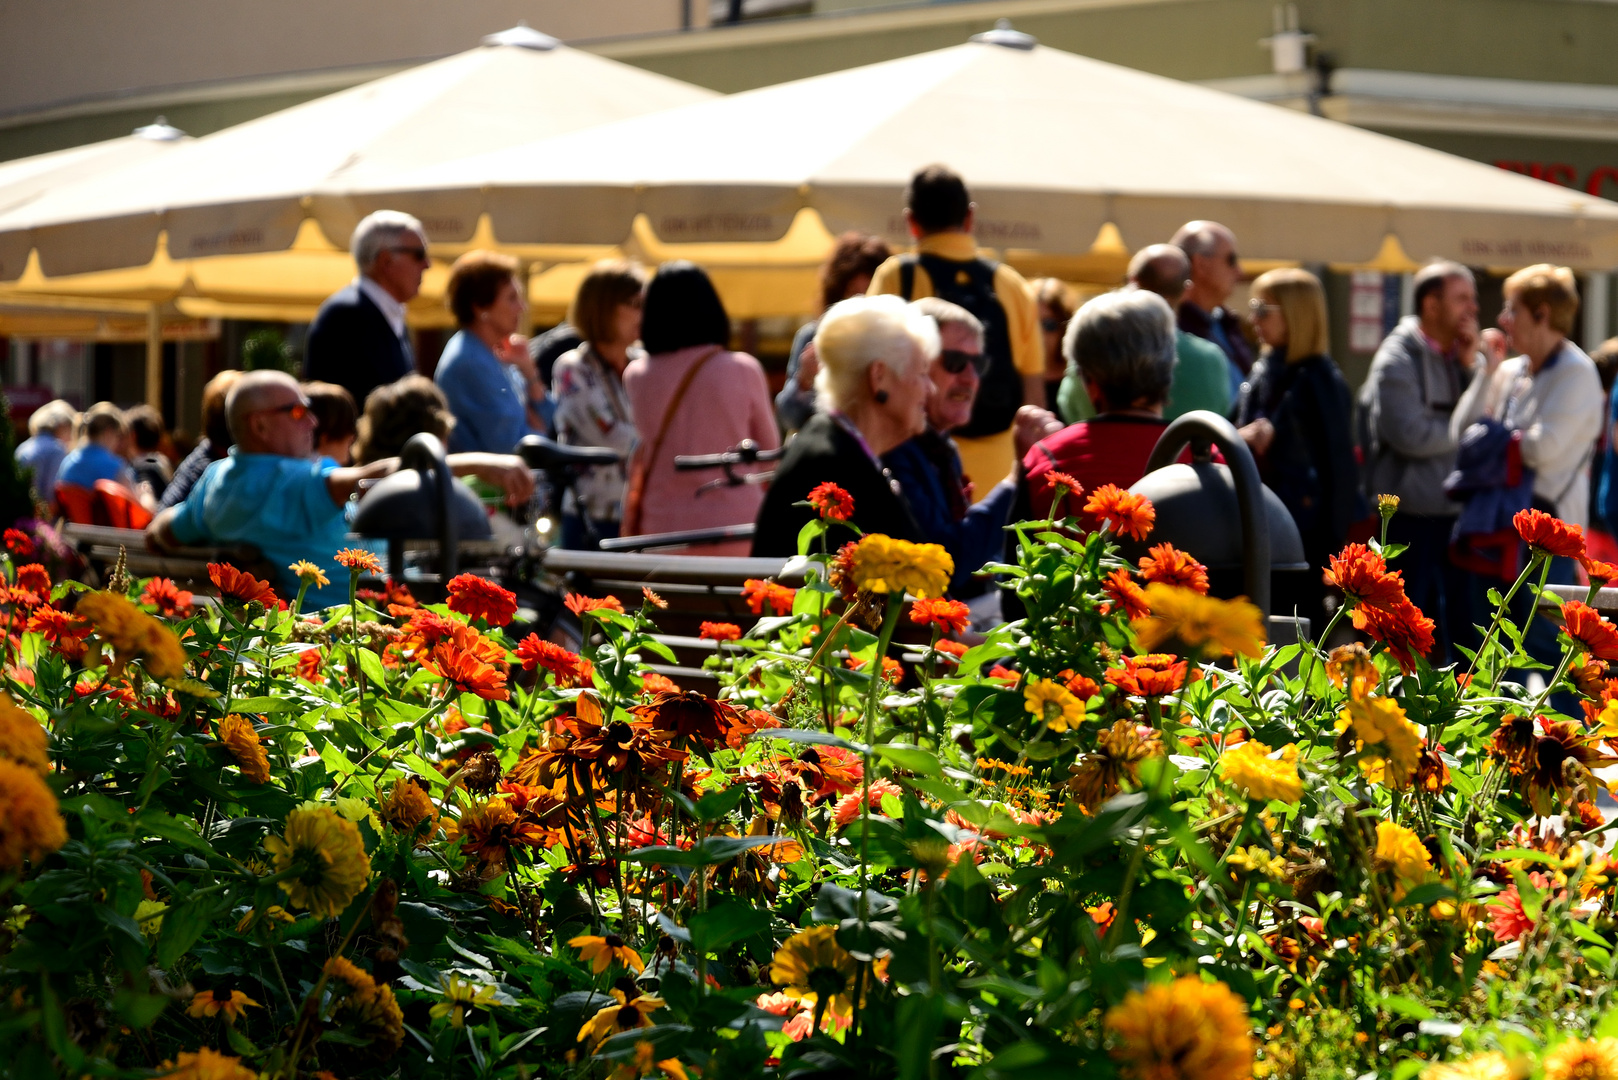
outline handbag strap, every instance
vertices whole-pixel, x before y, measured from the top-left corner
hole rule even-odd
[[[696,375],[707,363],[723,349],[716,344],[710,351],[695,361],[682,377],[664,413],[657,432],[643,461],[643,473],[649,476],[670,428],[673,419]]]

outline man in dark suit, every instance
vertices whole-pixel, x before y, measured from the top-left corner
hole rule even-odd
[[[423,273],[429,262],[424,228],[417,218],[395,211],[376,211],[362,220],[353,233],[351,248],[360,273],[354,282],[326,300],[317,315],[308,334],[304,366],[304,380],[334,383],[348,390],[359,408],[374,388],[396,381],[416,370],[406,320],[406,304],[419,293]]]

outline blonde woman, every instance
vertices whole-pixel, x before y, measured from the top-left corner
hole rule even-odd
[[[1241,390],[1236,421],[1257,462],[1264,482],[1281,498],[1296,522],[1312,569],[1291,597],[1279,597],[1278,614],[1296,611],[1322,627],[1324,588],[1319,572],[1344,543],[1350,526],[1365,515],[1365,502],[1359,488],[1351,425],[1352,396],[1337,366],[1329,355],[1329,327],[1322,285],[1314,275],[1301,269],[1280,269],[1263,274],[1253,283],[1250,313],[1264,350]]]

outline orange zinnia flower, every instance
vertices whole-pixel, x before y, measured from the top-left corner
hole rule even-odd
[[[737,641],[742,637],[742,632],[739,626],[729,623],[704,621],[700,625],[699,633],[701,638],[717,641]]]
[[[422,665],[432,673],[451,682],[460,692],[471,693],[486,700],[509,700],[505,673],[478,656],[476,651],[452,639],[434,646],[429,656],[422,659]]]
[[[653,672],[645,672],[642,677],[642,692],[648,694],[656,694],[668,692],[678,693],[682,690],[673,680],[659,673]]]
[[[1113,484],[1106,484],[1094,490],[1085,504],[1085,512],[1100,518],[1118,535],[1128,535],[1143,541],[1155,524],[1155,508],[1146,496],[1130,493]]]
[[[221,595],[247,603],[257,602],[283,610],[286,605],[277,596],[270,585],[227,564],[209,563],[207,567],[210,580],[220,591]]]
[[[796,590],[768,581],[756,579],[747,579],[744,583],[742,594],[743,599],[748,605],[751,612],[756,615],[764,615],[764,608],[768,606],[772,615],[786,615],[791,613],[795,600]]]
[[[1585,542],[1582,528],[1564,522],[1542,511],[1530,508],[1518,512],[1513,518],[1513,524],[1521,538],[1532,547],[1549,555],[1581,559],[1585,553]]]
[[[854,509],[853,497],[845,490],[834,483],[825,482],[818,485],[808,493],[807,500],[825,521],[846,522],[851,517]]]
[[[1188,663],[1168,654],[1150,654],[1140,657],[1121,657],[1121,667],[1107,669],[1106,680],[1129,694],[1144,697],[1162,696],[1177,691],[1186,679]]]
[[[19,560],[33,557],[37,549],[33,539],[22,531],[14,528],[5,529],[3,536],[5,547]]]
[[[579,685],[589,667],[589,661],[555,643],[541,640],[537,635],[531,633],[519,643],[515,650],[525,670],[533,670],[537,667],[542,667],[553,675],[558,686],[566,687]]]
[[[1056,677],[1056,681],[1061,682],[1069,692],[1081,701],[1087,701],[1099,693],[1100,688],[1094,680],[1084,675],[1075,673],[1071,670],[1062,670]]]
[[[1102,581],[1103,589],[1123,610],[1128,618],[1132,620],[1147,617],[1150,613],[1150,608],[1144,591],[1132,578],[1128,570],[1121,568],[1111,572]]]
[[[34,611],[28,620],[26,630],[39,633],[52,644],[54,650],[69,660],[82,660],[87,650],[85,640],[91,632],[91,627],[87,622],[74,618],[71,614],[47,607],[41,607]]]
[[[193,596],[191,592],[179,589],[175,582],[170,579],[158,577],[150,579],[146,584],[139,598],[140,603],[154,607],[164,616],[174,618],[186,618],[192,613]],[[19,583],[22,579],[22,575],[19,571]]]
[[[1209,587],[1206,567],[1187,553],[1179,550],[1168,542],[1152,546],[1148,554],[1139,560],[1140,575],[1148,582],[1154,582],[1182,587],[1206,596]]]
[[[940,640],[935,647],[936,651],[958,658],[964,655],[970,648],[964,643],[951,640]]]
[[[1618,578],[1618,565],[1584,557],[1581,561],[1590,580],[1594,583],[1605,584]]]
[[[17,587],[37,594],[42,600],[48,599],[52,588],[52,583],[49,572],[41,564],[31,563],[17,567],[15,582]]]
[[[1575,641],[1584,646],[1589,653],[1602,660],[1618,660],[1618,626],[1602,618],[1596,610],[1580,601],[1572,600],[1563,603],[1562,610],[1567,632]]]
[[[924,599],[915,601],[911,608],[910,619],[913,623],[920,625],[936,625],[941,632],[962,633],[970,623],[970,610],[966,604],[958,601],[943,599]]]
[[[1354,608],[1351,616],[1354,626],[1385,645],[1404,671],[1408,672],[1415,668],[1417,657],[1425,657],[1433,645],[1434,622],[1423,613],[1401,593],[1398,604],[1386,607],[1362,604]]]
[[[1405,594],[1400,572],[1388,572],[1383,555],[1359,543],[1350,543],[1338,554],[1330,557],[1329,566],[1323,576],[1326,583],[1339,589],[1352,599],[1363,604],[1383,605],[1395,602]]]
[[[514,593],[488,580],[469,573],[463,573],[451,579],[448,585],[450,610],[465,615],[470,619],[482,618],[491,626],[503,626],[509,623],[517,611],[517,601]]]
[[[367,573],[378,576],[382,571],[382,566],[377,556],[373,553],[364,549],[346,548],[336,552],[335,561],[354,573]]]
[[[577,616],[596,610],[608,610],[622,613],[624,609],[620,600],[615,595],[599,599],[584,596],[573,592],[565,598],[564,603],[568,610]]]

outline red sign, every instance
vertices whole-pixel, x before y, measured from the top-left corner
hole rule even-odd
[[[1557,185],[1570,188],[1579,186],[1577,169],[1569,163],[1552,163],[1499,160],[1494,163],[1499,168],[1525,175]],[[1589,195],[1601,197],[1603,186],[1609,182],[1618,185],[1618,167],[1602,166],[1593,169],[1589,172],[1582,187]]]

